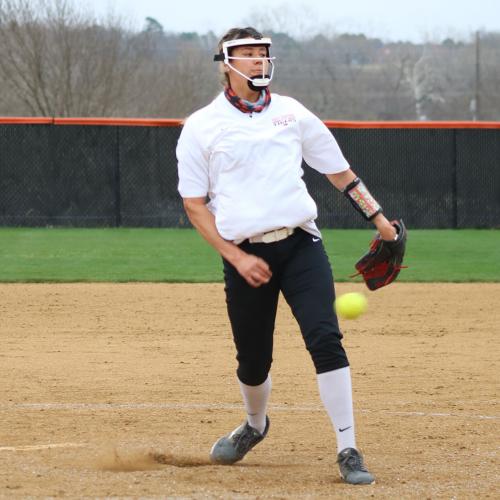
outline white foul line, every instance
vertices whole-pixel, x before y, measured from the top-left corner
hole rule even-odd
[[[0,403],[0,411],[33,410],[69,410],[80,411],[89,410],[93,411],[106,410],[242,410],[242,404],[198,403]],[[430,412],[414,411],[401,411],[360,409],[356,412],[363,413],[369,413],[402,416],[443,417],[449,417],[473,419],[495,420],[500,419],[500,416],[494,415],[483,415],[460,413]],[[297,412],[324,412],[322,405],[294,405],[272,404],[268,406],[270,411]]]
[[[54,444],[35,445],[13,446],[4,446],[0,447],[0,451],[28,451],[49,449],[58,448],[81,447],[87,446],[85,444],[75,443],[52,443]]]

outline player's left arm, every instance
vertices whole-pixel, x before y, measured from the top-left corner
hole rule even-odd
[[[394,227],[379,209],[378,210],[376,205],[373,209],[374,213],[377,212],[372,218],[363,214],[373,222],[381,236],[385,240],[394,240],[397,234],[396,228]],[[354,184],[359,187],[359,183],[355,184],[359,179],[352,169],[350,168],[339,173],[331,174],[326,174],[326,176],[331,183],[340,191],[345,193],[348,187]],[[370,194],[368,193],[373,201],[380,207]]]
[[[369,191],[363,181],[349,168],[341,172],[334,174],[326,174],[331,183],[345,195],[354,207],[365,219],[374,223],[378,230],[370,245],[369,251],[354,265],[356,269],[363,277],[367,286],[370,290],[375,290],[391,283],[396,279],[401,269],[404,256],[407,236],[405,225],[401,219],[389,222],[382,212],[382,208]]]

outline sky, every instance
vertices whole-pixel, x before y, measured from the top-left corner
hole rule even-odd
[[[310,33],[322,32],[329,35],[336,33],[361,33],[386,40],[404,40],[416,42],[441,40],[445,38],[464,39],[477,30],[500,31],[500,0],[416,0],[412,2],[397,0],[305,0],[255,0],[239,2],[226,0],[87,0],[87,4],[99,15],[104,15],[110,8],[132,22],[134,27],[141,29],[147,16],[154,18],[162,24],[166,32],[192,32],[205,33],[211,30],[219,36],[232,27],[251,24],[244,21],[255,21],[257,16],[272,16],[281,28],[293,36],[306,36]],[[254,22],[256,29],[261,27]]]

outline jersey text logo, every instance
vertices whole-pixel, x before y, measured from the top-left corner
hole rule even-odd
[[[291,114],[281,116],[273,118],[272,117],[272,122],[274,126],[287,126],[292,123],[297,121],[296,120],[295,115]]]

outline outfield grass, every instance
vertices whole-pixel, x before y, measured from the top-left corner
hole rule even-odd
[[[222,268],[220,258],[212,248],[208,246],[193,229],[88,229],[0,228],[0,282],[48,282],[113,281],[217,282],[222,280]],[[407,248],[406,268],[401,272],[399,280],[415,282],[500,282],[500,230],[410,230]],[[366,250],[374,232],[370,230],[323,230],[324,242],[332,263],[336,280],[340,282],[350,280],[349,275],[354,272],[353,264]]]

